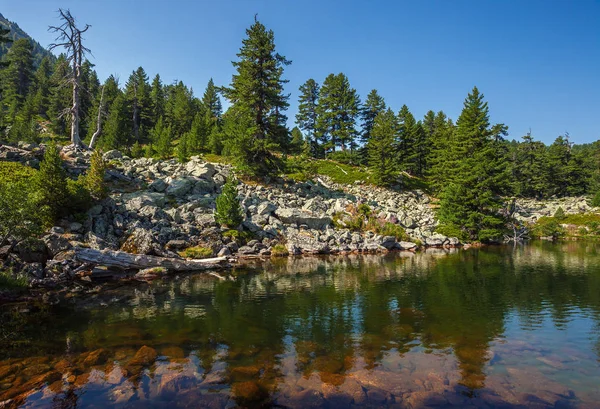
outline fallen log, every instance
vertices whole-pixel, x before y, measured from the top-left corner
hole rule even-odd
[[[228,267],[227,262],[227,257],[219,257],[206,259],[190,260],[172,258],[168,258],[146,255],[140,255],[117,251],[103,250],[103,251],[86,248],[74,248],[74,256],[76,260],[84,263],[88,263],[123,269],[138,269],[138,270],[156,267],[161,267],[171,271],[194,271]]]

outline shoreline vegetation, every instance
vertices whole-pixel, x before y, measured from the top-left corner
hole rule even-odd
[[[142,67],[136,69],[122,86],[114,75],[101,82],[87,56],[82,34],[92,35],[89,25],[78,25],[68,10],[59,10],[60,25],[49,27],[57,36],[59,55],[37,58],[30,38],[12,40],[8,29],[0,29],[0,44],[8,46],[0,69],[0,288],[61,287],[76,279],[90,280],[137,275],[147,280],[204,260],[218,260],[213,267],[234,263],[235,258],[412,251],[432,247],[442,248],[522,241],[528,238],[592,238],[600,234],[600,159],[600,143],[575,145],[566,132],[548,146],[527,134],[519,141],[508,139],[508,126],[490,123],[488,103],[476,86],[464,100],[462,112],[456,121],[432,109],[419,121],[404,104],[396,113],[375,89],[363,101],[344,73],[329,74],[321,84],[310,78],[301,87],[295,128],[288,128],[285,68],[292,63],[275,49],[275,34],[254,17],[233,64],[235,72],[229,85],[217,85],[210,79],[201,98],[182,82],[165,85],[158,74],[151,81]],[[229,108],[224,113],[221,98],[227,98]]]

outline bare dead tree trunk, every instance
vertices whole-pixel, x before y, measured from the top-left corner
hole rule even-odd
[[[100,135],[102,131],[102,127],[103,111],[104,110],[103,103],[104,90],[104,86],[102,86],[101,92],[101,96],[99,104],[97,120],[97,128],[93,135],[92,136],[90,143],[89,148],[93,150],[96,143],[97,139]]]
[[[50,26],[49,30],[57,34],[56,41],[60,42],[49,45],[49,49],[52,50],[58,47],[64,47],[67,51],[67,61],[70,61],[72,65],[72,76],[69,82],[72,84],[72,93],[73,103],[70,110],[71,118],[71,143],[76,147],[81,147],[83,144],[79,133],[80,117],[80,78],[82,61],[85,54],[91,51],[82,45],[82,34],[88,30],[90,27],[87,23],[84,29],[78,29],[75,19],[68,10],[59,9],[59,18],[65,22],[59,26]]]

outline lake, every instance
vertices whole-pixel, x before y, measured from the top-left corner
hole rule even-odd
[[[600,399],[600,244],[589,242],[536,242],[521,247],[503,246],[475,249],[377,255],[276,259],[265,262],[253,262],[227,276],[183,275],[150,283],[109,284],[100,291],[53,305],[0,305],[0,402],[7,401],[7,407],[99,408],[252,407],[292,407],[503,408],[598,408]]]

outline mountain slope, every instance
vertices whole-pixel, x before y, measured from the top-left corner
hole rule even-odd
[[[53,60],[55,59],[54,55],[43,47],[36,41],[32,38],[25,32],[15,23],[8,20],[0,13],[0,25],[1,27],[10,29],[9,37],[13,39],[13,41],[22,38],[26,38],[31,40],[34,47],[33,51],[34,57],[34,65],[38,66],[41,61],[45,56],[49,56]],[[12,43],[6,44],[0,44],[0,59],[6,54]]]

